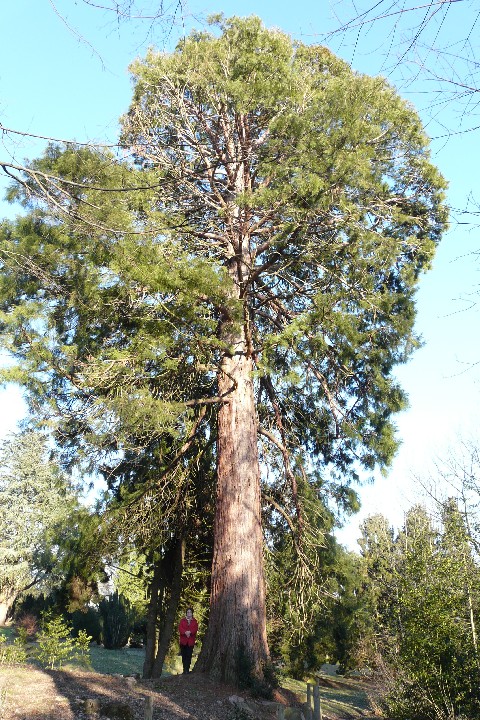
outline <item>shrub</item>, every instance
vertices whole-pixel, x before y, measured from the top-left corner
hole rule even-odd
[[[82,666],[87,667],[91,667],[90,656],[90,644],[92,640],[91,636],[89,636],[85,630],[80,630],[74,642],[74,657]]]
[[[12,644],[7,644],[6,637],[2,635],[0,637],[0,665],[21,664],[25,663],[27,658],[26,645],[26,635],[24,630],[17,636]]]
[[[26,638],[34,638],[38,630],[38,620],[34,613],[26,612],[19,616],[16,622],[17,632],[21,629],[25,631],[26,635]]]
[[[117,591],[108,598],[104,598],[99,605],[99,609],[103,623],[102,635],[105,649],[116,649],[124,647],[128,641],[132,627],[132,615],[129,602],[121,595]]]
[[[38,645],[36,655],[41,664],[51,669],[61,666],[70,660],[78,659],[85,665],[89,665],[89,648],[91,637],[84,631],[79,631],[77,639],[72,637],[72,629],[61,616],[53,617],[47,613],[42,619],[42,627],[37,639]]]
[[[101,619],[99,612],[95,608],[89,607],[84,610],[77,610],[70,616],[70,620],[72,627],[72,633],[74,637],[77,637],[81,631],[85,631],[97,644],[101,644],[101,636],[102,632]]]
[[[36,655],[41,664],[52,669],[55,667],[60,667],[73,656],[74,642],[71,636],[71,629],[60,616],[52,617],[49,613],[43,616],[41,632],[37,635],[38,647]]]

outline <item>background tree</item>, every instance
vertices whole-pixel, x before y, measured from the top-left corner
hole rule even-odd
[[[431,103],[430,114],[434,117],[440,116],[440,120],[451,132],[458,132],[459,123],[463,132],[476,131],[476,111],[480,89],[479,76],[479,46],[476,25],[479,3],[460,0],[429,1],[423,4],[406,6],[400,2],[384,2],[371,3],[367,1],[361,4],[343,4],[338,28],[331,34],[355,37],[355,51],[360,49],[363,39],[375,34],[379,39],[377,51],[384,70],[390,73],[394,72],[405,89],[426,80],[429,99],[435,98],[435,102]],[[450,126],[447,117],[451,106],[455,107],[455,127]]]
[[[246,652],[257,677],[268,657],[263,580],[260,479],[263,470],[270,497],[294,534],[300,581],[306,578],[312,540],[318,534],[304,509],[319,495],[323,504],[351,502],[347,484],[361,469],[387,465],[396,447],[390,416],[404,405],[404,398],[390,371],[413,350],[414,291],[421,271],[428,267],[445,222],[441,178],[431,164],[419,120],[384,81],[358,75],[324,48],[295,45],[282,32],[265,30],[258,19],[221,21],[219,36],[194,33],[171,55],[151,53],[133,66],[136,93],[123,123],[123,144],[133,152],[134,165],[110,166],[88,151],[54,149],[34,167],[40,172],[53,169],[59,180],[51,196],[58,213],[56,218],[41,208],[3,233],[4,315],[10,349],[25,363],[23,378],[33,393],[63,408],[65,437],[83,437],[121,454],[167,432],[176,442],[160,455],[158,483],[166,497],[175,497],[174,472],[183,472],[180,460],[201,436],[207,423],[216,429],[217,486],[210,621],[198,666],[225,680],[236,680],[238,654]],[[31,203],[28,181],[19,195]],[[114,192],[103,202],[105,182]]]
[[[51,456],[43,437],[37,433],[28,432],[11,436],[2,442],[0,449],[0,623],[3,624],[14,601],[27,590],[47,590],[65,579],[61,568],[65,537],[76,523],[76,515],[79,511],[77,495],[71,482],[60,470],[58,465]]]
[[[374,611],[372,619],[376,631],[376,664],[385,682],[386,692],[383,703],[389,717],[402,719],[411,718],[415,720],[464,716],[473,718],[478,712],[478,654],[476,634],[479,594],[479,569],[467,539],[465,524],[455,502],[447,500],[442,509],[442,525],[436,525],[423,506],[416,506],[407,513],[404,527],[396,534],[389,532],[389,546],[382,551],[378,543],[371,542],[373,525],[379,527],[381,518],[374,517],[364,526],[370,529],[369,542],[363,542],[362,555],[367,568],[377,568],[381,572],[369,572],[363,589]],[[394,566],[385,563],[385,558],[395,558]],[[386,567],[386,573],[382,572],[380,562]]]

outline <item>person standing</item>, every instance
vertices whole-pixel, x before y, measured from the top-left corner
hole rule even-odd
[[[197,621],[194,617],[192,608],[187,608],[185,616],[180,622],[179,626],[180,646],[183,668],[183,674],[188,674],[190,671],[190,666],[197,633],[198,629],[198,625]]]

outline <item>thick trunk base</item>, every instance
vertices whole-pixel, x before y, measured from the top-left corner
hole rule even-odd
[[[219,410],[218,425],[217,496],[214,531],[214,553],[212,571],[211,607],[207,632],[196,667],[201,672],[206,672],[214,679],[237,685],[241,683],[247,669],[252,677],[262,678],[264,665],[269,657],[266,633],[265,600],[263,565],[263,538],[261,522],[260,476],[257,443],[257,427],[252,376],[252,362],[243,351],[225,359],[219,379],[219,389],[228,399]]]

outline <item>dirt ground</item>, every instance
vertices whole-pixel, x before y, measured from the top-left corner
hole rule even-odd
[[[130,677],[103,675],[96,673],[72,669],[50,671],[30,666],[7,667],[0,667],[0,720],[95,720],[100,717],[115,717],[121,720],[144,720],[149,696],[153,701],[153,720],[236,720],[253,714],[260,720],[275,720],[277,713],[277,702],[289,707],[299,706],[295,696],[287,690],[278,691],[274,702],[254,700],[247,695],[227,686],[215,684],[203,675],[194,673],[169,677],[154,681],[136,680]]]

